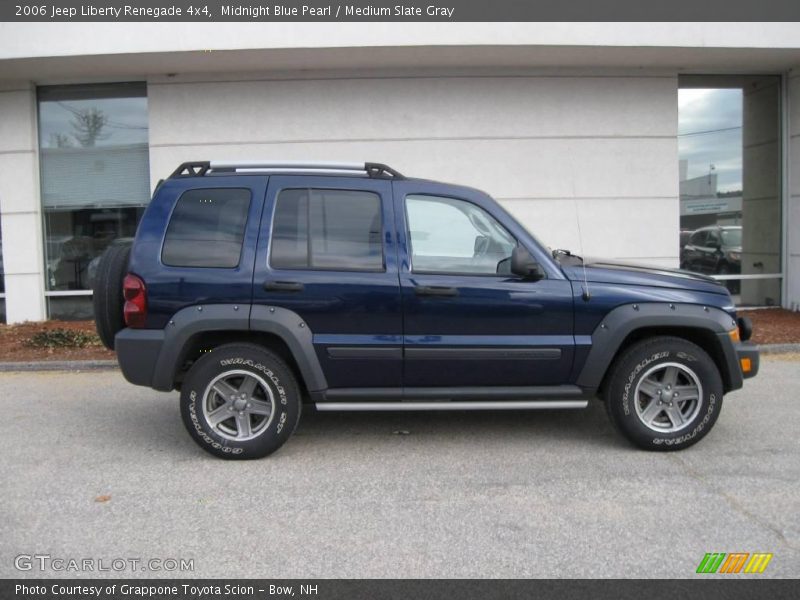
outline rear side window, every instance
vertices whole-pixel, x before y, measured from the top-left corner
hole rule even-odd
[[[168,226],[162,251],[162,262],[168,266],[233,268],[238,266],[240,258],[251,195],[248,189],[213,188],[191,190],[184,192],[177,202]]]
[[[270,265],[277,269],[303,269],[365,271],[378,271],[384,269],[382,238],[382,217],[380,197],[372,192],[347,190],[309,189],[289,189],[281,191],[276,202],[270,254]]]

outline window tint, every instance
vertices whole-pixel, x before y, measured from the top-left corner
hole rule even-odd
[[[715,230],[709,230],[707,236],[705,246],[712,246],[719,245],[720,243],[719,233]]]
[[[198,189],[185,192],[179,199],[173,212],[167,231],[162,252],[162,263],[172,266],[233,268],[239,264],[241,251],[251,194],[248,189]]]
[[[346,190],[308,189],[291,189],[283,191],[278,195],[273,223],[270,263],[272,267],[280,269],[377,270],[383,270],[382,223],[380,196],[371,192]]]
[[[707,232],[705,231],[696,231],[691,237],[690,244],[697,246],[701,246],[705,243]]]
[[[412,256],[412,269],[416,272],[493,274],[510,274],[510,258],[517,241],[490,215],[472,203],[455,199],[421,195],[413,196],[406,197],[406,207]]]

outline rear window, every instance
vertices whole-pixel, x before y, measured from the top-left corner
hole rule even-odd
[[[315,269],[319,270],[376,271],[384,269],[382,238],[382,218],[380,196],[371,192],[347,190],[310,189],[288,189],[282,191],[277,198],[273,226],[270,256],[270,265],[277,269]]]
[[[166,234],[162,251],[162,262],[168,266],[233,268],[238,266],[240,258],[251,195],[249,189],[229,189],[213,188],[186,191],[179,199],[173,212]]]

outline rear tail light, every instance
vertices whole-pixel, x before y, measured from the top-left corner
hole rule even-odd
[[[147,306],[146,287],[142,279],[135,275],[131,274],[127,274],[124,279],[123,284],[123,294],[125,301],[123,312],[125,324],[131,328],[144,328],[147,315]]]

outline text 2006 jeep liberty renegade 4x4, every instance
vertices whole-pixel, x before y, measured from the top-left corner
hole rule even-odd
[[[105,344],[116,349],[122,371],[129,382],[165,391],[180,389],[181,416],[199,446],[222,458],[260,458],[278,449],[295,430],[304,401],[324,411],[581,408],[597,395],[605,402],[610,419],[632,443],[650,450],[674,450],[688,447],[707,434],[719,416],[724,393],[743,387],[743,379],[756,375],[760,361],[747,318],[737,318],[728,290],[709,278],[685,272],[598,263],[588,264],[564,251],[551,252],[487,195],[474,189],[406,177],[385,165],[374,163],[185,163],[158,187],[140,223],[132,247],[112,246],[100,262],[94,296],[97,329]]]

